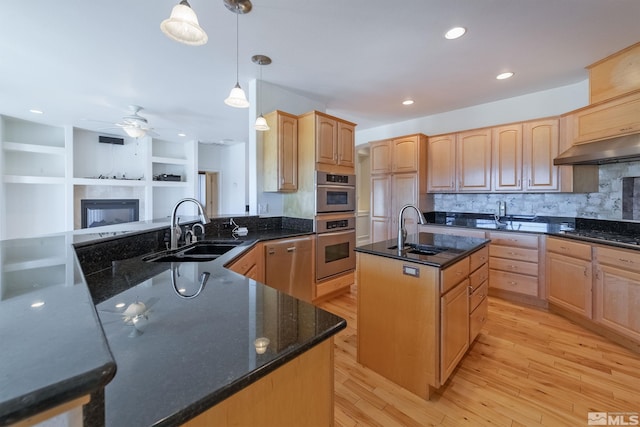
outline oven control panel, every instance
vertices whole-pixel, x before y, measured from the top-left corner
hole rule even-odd
[[[331,215],[330,217],[326,218],[319,216],[316,217],[316,233],[323,233],[355,229],[355,215],[341,215],[336,217],[336,215]]]

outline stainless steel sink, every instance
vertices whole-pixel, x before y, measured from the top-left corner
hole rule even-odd
[[[242,241],[204,241],[198,242],[191,245],[176,249],[164,251],[152,254],[142,259],[147,262],[201,262],[213,260],[242,244]]]
[[[403,248],[403,252],[414,254],[423,255],[435,255],[442,252],[447,250],[447,248],[439,247],[431,245],[423,244],[410,243],[406,243]],[[397,245],[393,245],[395,246],[388,247],[388,249],[398,249]]]

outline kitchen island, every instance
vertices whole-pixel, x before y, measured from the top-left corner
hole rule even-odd
[[[397,249],[395,239],[358,247],[356,272],[358,287],[358,362],[391,380],[426,400],[444,384],[464,355],[485,321],[487,312],[488,250],[489,240],[429,233],[419,233],[408,237],[405,248]]]
[[[258,241],[310,233],[293,229],[252,231],[228,252],[214,260],[205,262],[167,263],[145,261],[143,256],[162,243],[163,228],[147,233],[112,233],[108,237],[69,233],[61,235],[0,242],[3,271],[1,310],[3,348],[0,375],[0,426],[9,424],[91,394],[91,402],[84,407],[84,426],[161,425],[208,425],[223,416],[226,423],[260,417],[264,422],[295,419],[297,424],[313,425],[318,420],[333,420],[333,335],[347,325],[343,319],[224,268]],[[12,262],[12,256],[42,252],[24,261]],[[259,345],[258,338],[269,338],[266,348]],[[45,301],[43,306],[30,308],[33,301]],[[195,293],[203,284],[196,298],[185,298]],[[298,418],[281,418],[284,413]],[[213,238],[233,238],[216,234]]]

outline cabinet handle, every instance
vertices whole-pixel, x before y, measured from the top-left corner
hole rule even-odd
[[[596,279],[598,279],[599,281],[600,277],[600,270],[598,270],[600,269],[596,270]]]
[[[517,282],[513,281],[510,281],[507,283],[513,286],[517,285]]]
[[[566,251],[570,250],[569,249],[569,248],[562,246],[561,245],[560,249]]]
[[[510,255],[517,255],[517,253],[511,251],[507,253]]]
[[[624,131],[632,130],[634,128],[632,127],[628,127],[624,128],[621,128],[620,130],[621,132]]]
[[[517,270],[517,266],[515,265],[509,265],[508,268],[512,270]]]
[[[528,182],[528,186],[531,187],[531,179],[529,179]]]
[[[584,271],[584,276],[587,277],[587,269],[585,266]]]
[[[287,252],[294,252],[296,251],[296,247],[288,247],[287,250]]]
[[[520,187],[521,183],[520,179],[518,179],[517,182],[517,186]]]
[[[632,263],[635,263],[631,260],[622,258],[619,258],[619,261],[626,263],[634,264]]]

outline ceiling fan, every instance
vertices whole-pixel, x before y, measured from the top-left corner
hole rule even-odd
[[[130,105],[129,108],[131,114],[122,118],[121,121],[115,123],[115,126],[122,129],[129,137],[136,138],[144,137],[147,133],[152,134],[153,128],[150,127],[147,119],[138,113],[144,108],[136,105]]]

